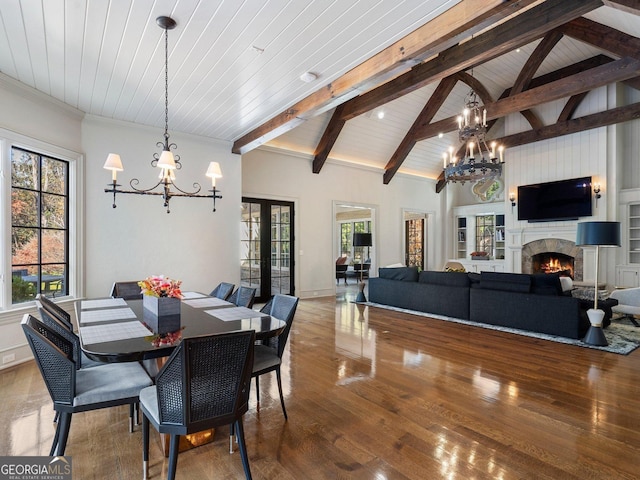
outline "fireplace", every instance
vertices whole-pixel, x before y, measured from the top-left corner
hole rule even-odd
[[[522,262],[521,269],[522,273],[565,273],[576,281],[583,281],[583,252],[582,248],[576,247],[575,243],[569,240],[554,238],[548,238],[533,241],[523,245],[521,256]]]
[[[532,263],[532,273],[545,273],[547,274],[556,273],[574,278],[574,257],[565,254],[554,252],[543,252],[532,256],[531,265]]]

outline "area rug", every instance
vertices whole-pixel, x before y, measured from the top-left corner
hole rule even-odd
[[[425,313],[376,303],[366,302],[366,306],[385,309],[425,317],[489,329],[502,331],[515,334],[547,340],[555,342],[600,350],[623,355],[627,355],[640,346],[640,328],[633,326],[628,319],[613,319],[611,325],[604,330],[609,346],[595,346],[586,344],[579,340],[558,336],[520,330],[512,328],[491,325],[439,315]]]

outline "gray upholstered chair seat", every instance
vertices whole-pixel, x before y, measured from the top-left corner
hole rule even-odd
[[[82,368],[76,372],[76,395],[73,400],[74,407],[109,402],[122,398],[137,397],[141,389],[152,385],[152,381],[139,363],[135,362],[106,364],[92,368]]]
[[[88,357],[83,353],[85,352],[81,352],[81,369],[93,368],[94,367],[99,366],[103,366],[106,364],[103,362],[101,362],[93,360]]]
[[[280,364],[281,360],[276,349],[263,345],[255,345],[255,353],[253,371],[258,372],[262,371],[266,369],[270,369]]]

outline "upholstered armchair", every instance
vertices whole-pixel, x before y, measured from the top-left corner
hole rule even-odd
[[[618,305],[612,307],[612,311],[615,313],[619,313],[628,318],[636,327],[640,327],[640,325],[633,316],[640,315],[640,287],[631,288],[615,290],[610,294],[610,298],[616,299],[618,301]]]

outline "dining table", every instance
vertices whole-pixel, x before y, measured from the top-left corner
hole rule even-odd
[[[183,292],[179,314],[167,316],[164,321],[170,325],[169,330],[153,331],[159,328],[161,318],[144,308],[142,299],[115,298],[111,297],[79,300],[75,301],[75,310],[81,347],[86,356],[93,360],[106,363],[137,361],[141,363],[151,377],[155,378],[164,361],[184,338],[211,334],[253,330],[258,340],[276,336],[284,330],[286,322],[249,308],[237,306],[224,300],[197,292]],[[179,452],[209,443],[213,440],[214,428],[180,437]],[[164,434],[159,436],[165,457],[169,455],[168,435]]]
[[[258,340],[275,336],[282,332],[286,325],[285,321],[274,318],[264,313],[244,307],[239,307],[224,300],[197,292],[184,292],[180,305],[180,314],[169,319],[173,324],[173,330],[165,333],[158,333],[152,329],[152,325],[157,325],[158,318],[143,306],[143,300],[138,299],[132,300],[113,297],[76,300],[75,310],[81,347],[86,356],[93,360],[107,363],[149,360],[169,356],[182,338],[238,331],[254,330]]]

